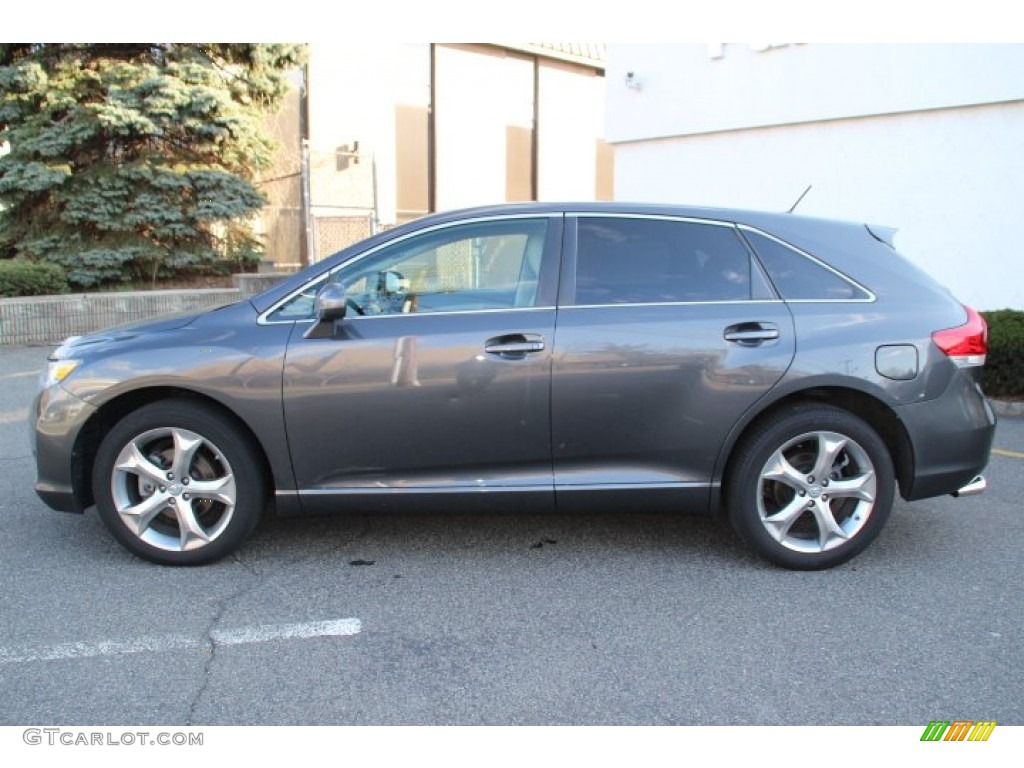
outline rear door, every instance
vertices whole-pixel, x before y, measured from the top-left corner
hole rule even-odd
[[[696,504],[707,497],[714,464],[726,435],[743,413],[781,378],[793,358],[795,346],[792,316],[784,303],[777,299],[733,225],[725,223],[633,215],[581,214],[567,217],[567,252],[562,276],[552,384],[552,418],[555,483],[560,506],[575,491],[612,488],[681,490]]]

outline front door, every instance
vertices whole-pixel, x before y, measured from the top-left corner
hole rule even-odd
[[[303,334],[310,326],[298,323],[287,348],[283,385],[287,432],[299,496],[314,497],[359,493],[392,494],[488,492],[498,490],[537,490],[551,494],[550,377],[555,320],[554,297],[561,236],[561,216],[495,218],[445,225],[395,241],[343,264],[329,278],[346,285],[349,301],[346,318],[334,324],[333,333]]]

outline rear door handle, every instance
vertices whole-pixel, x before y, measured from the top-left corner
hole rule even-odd
[[[510,334],[490,339],[483,345],[486,353],[519,358],[526,354],[545,350],[545,340],[540,334]]]
[[[764,322],[748,322],[732,325],[726,328],[724,334],[724,339],[745,346],[756,346],[765,342],[778,339],[780,335],[778,328],[774,323]]]

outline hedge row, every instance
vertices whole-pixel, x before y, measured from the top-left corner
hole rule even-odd
[[[65,272],[60,266],[50,263],[29,261],[21,259],[0,259],[0,297],[11,297],[34,296],[67,293],[68,284]]]
[[[1004,309],[1002,310],[981,312],[988,325],[989,332],[987,361],[983,373],[983,388],[987,396],[1002,399],[1024,399],[1024,311]]]

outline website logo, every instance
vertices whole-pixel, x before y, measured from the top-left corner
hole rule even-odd
[[[920,740],[925,741],[987,741],[997,725],[996,721],[931,721],[926,728]]]

